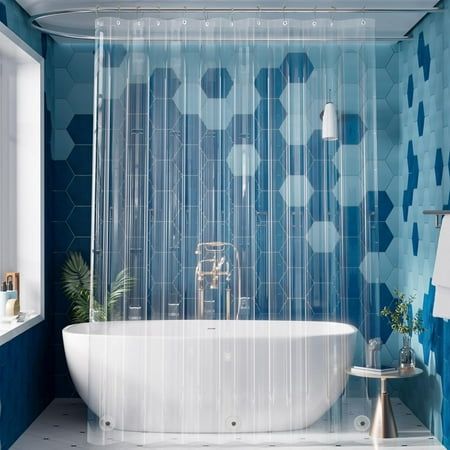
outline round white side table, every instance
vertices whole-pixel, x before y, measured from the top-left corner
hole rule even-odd
[[[389,395],[387,389],[387,381],[390,379],[398,379],[411,378],[419,375],[423,372],[422,369],[416,368],[413,370],[406,372],[400,372],[400,371],[385,373],[375,373],[369,370],[365,371],[365,370],[351,368],[348,372],[350,375],[360,377],[378,379],[380,380],[380,393],[378,397],[376,407],[371,419],[370,436],[377,438],[394,438],[398,437],[398,432],[397,427],[393,413]]]

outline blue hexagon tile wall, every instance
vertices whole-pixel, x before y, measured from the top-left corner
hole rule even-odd
[[[265,129],[279,129],[286,117],[286,112],[282,104],[278,98],[274,99],[267,98],[269,99],[262,99],[259,104],[255,112],[255,117],[258,124],[260,128]]]
[[[7,19],[6,6],[2,3],[0,3],[0,20],[3,24],[8,25]]]
[[[435,294],[435,288],[432,284],[431,279],[429,280],[428,291],[424,294],[423,303],[423,323],[425,330],[419,338],[419,342],[422,344],[423,348],[424,358],[424,363],[429,364],[430,354],[432,347],[433,335],[435,331],[433,326],[435,321],[432,315],[433,308],[434,304]]]
[[[341,124],[341,132],[340,136],[341,144],[346,145],[356,145],[360,143],[363,136],[366,130],[366,128],[358,114],[341,114],[340,118]]]
[[[257,133],[257,124],[255,118],[253,114],[235,114],[232,119],[228,127],[227,131],[231,138],[234,144],[239,144],[252,143],[255,141]]]
[[[173,69],[169,68],[156,68],[153,72],[150,79],[150,89],[152,94],[154,98],[163,98],[161,99],[172,98],[175,94],[175,93],[181,84]],[[210,69],[213,71],[218,69]],[[202,87],[204,82],[202,81]]]
[[[259,190],[256,194],[256,205],[258,209],[258,229],[264,231],[269,196],[276,206],[277,222],[274,228],[276,234],[275,269],[280,276],[278,289],[286,295],[286,249],[289,244],[284,227],[285,211],[291,211],[297,239],[305,240],[301,247],[308,252],[311,268],[333,263],[341,238],[346,249],[345,263],[349,273],[348,300],[358,309],[358,298],[367,283],[377,286],[374,280],[366,281],[360,270],[365,257],[359,222],[365,199],[364,192],[352,199],[352,192],[360,192],[359,161],[360,146],[368,128],[354,111],[346,111],[344,103],[340,113],[341,138],[339,142],[324,145],[321,137],[319,111],[303,142],[297,142],[297,136],[286,135],[284,128],[288,121],[297,120],[297,111],[285,102],[286,95],[308,89],[309,83],[317,82],[312,75],[316,70],[307,52],[292,52],[285,55],[278,67],[261,67],[253,80],[255,110],[250,112],[244,107],[228,116],[226,105],[238,87],[227,67],[211,67],[205,70],[197,80],[189,80],[189,87],[199,89],[200,104],[186,104],[182,101],[185,82],[172,67],[156,68],[151,75],[149,93],[140,85],[132,85],[134,101],[142,101],[149,94],[152,133],[151,137],[156,159],[167,157],[157,153],[168,139],[174,155],[189,149],[190,158],[186,170],[186,186],[192,186],[201,164],[214,170],[218,161],[225,161],[234,177],[254,176]],[[68,251],[80,250],[87,259],[89,255],[89,226],[91,191],[92,124],[92,103],[93,87],[83,70],[90,71],[93,57],[91,45],[56,45],[54,54],[55,64],[56,124],[52,168],[52,188],[55,201],[52,222],[54,232],[53,259],[55,267],[60,267]],[[379,142],[394,148],[397,107],[395,103],[395,54],[390,46],[378,46],[379,61],[376,75],[382,84],[377,102],[383,109],[383,131],[387,137]],[[367,193],[368,203],[380,203],[371,217],[374,234],[371,238],[368,256],[387,252],[393,240],[392,221],[393,204],[390,192],[381,189]],[[69,395],[73,392],[64,367],[58,367],[55,377],[61,395]],[[264,280],[258,279],[257,309],[262,318],[267,312],[267,291]],[[393,175],[388,165],[388,151],[383,148],[379,150],[383,186],[388,186]],[[310,311],[322,314],[319,285],[313,280]],[[119,47],[112,53],[107,67],[118,68],[123,64],[124,53]],[[200,200],[196,190],[184,198],[190,212]],[[55,322],[64,326],[67,320],[66,312],[59,309],[55,314]],[[385,263],[381,281],[386,283],[391,274],[392,264]],[[222,122],[216,121],[210,112],[211,105],[223,112]],[[355,325],[366,328],[361,311],[353,317]],[[241,154],[246,154],[251,164],[242,173]],[[370,333],[375,334],[381,329],[373,315]],[[300,317],[304,317],[305,309],[300,308],[299,299],[292,299]],[[344,230],[338,229],[341,209],[345,216]],[[274,309],[277,314],[284,314],[285,302]],[[268,252],[262,239],[257,245],[261,252]],[[63,352],[59,340],[55,345],[56,354]],[[115,94],[118,102],[123,102],[123,92]],[[194,222],[188,219],[190,229],[195,236]],[[267,161],[273,157],[270,176]],[[55,296],[62,297],[55,282]],[[336,285],[330,283],[331,292],[337,292]],[[298,286],[291,286],[293,294],[298,291]],[[392,285],[383,284],[388,293]],[[348,162],[337,168],[341,159]],[[293,121],[290,128],[298,128]]]
[[[441,187],[442,181],[444,168],[444,164],[442,150],[443,149],[439,148],[436,151],[435,161],[434,165],[435,177],[436,185]]]
[[[414,154],[413,141],[409,140],[407,148],[407,167],[408,169],[407,186],[403,193],[403,219],[405,223],[408,219],[408,214],[410,206],[412,206],[413,202],[413,198],[414,192],[418,185],[419,177],[419,169],[418,156]]]
[[[120,67],[126,55],[127,51],[126,47],[117,43],[112,44],[110,43],[106,43],[105,46],[107,50],[108,57],[104,61],[105,67],[117,68]]]
[[[413,226],[411,239],[412,241],[412,245],[413,255],[416,256],[418,255],[419,243],[419,236],[418,223],[414,221]]]
[[[232,87],[233,83],[228,71],[226,68],[211,68],[206,70],[201,80],[201,86],[208,98],[223,98],[227,97]]]
[[[379,289],[380,308],[383,308],[392,305],[394,298],[390,290],[385,283],[380,283],[382,284],[372,286],[372,289]],[[386,319],[382,319],[380,325],[380,336],[385,344],[393,333],[391,326]]]
[[[307,54],[307,53],[300,52],[298,53],[288,53],[285,58],[280,68],[286,79],[288,83],[303,83],[307,81],[314,69],[313,65]]]
[[[68,133],[75,145],[92,145],[93,133],[93,116],[89,114],[75,114],[69,124],[67,128]]]
[[[425,114],[423,101],[420,101],[418,106],[417,119],[417,124],[418,134],[419,136],[423,136],[425,123]]]
[[[92,108],[93,102],[93,46],[84,44],[63,45],[55,44],[52,55],[53,76],[55,81],[54,118],[55,124],[50,171],[51,188],[53,198],[51,214],[52,248],[51,262],[53,275],[51,290],[56,303],[51,312],[55,325],[56,339],[52,339],[52,349],[58,361],[64,361],[64,354],[59,330],[69,322],[67,303],[60,290],[59,276],[60,270],[68,251],[80,251],[87,261],[90,256],[90,222],[93,122]],[[76,395],[64,362],[55,366],[54,379],[56,396]],[[124,54],[118,48],[109,62],[112,65],[120,65]]]
[[[400,123],[400,164],[398,170],[398,178],[401,188],[398,198],[402,207],[403,219],[399,221],[394,234],[395,245],[399,256],[398,260],[397,285],[404,293],[417,293],[412,312],[422,307],[425,331],[419,338],[418,355],[423,354],[423,363],[428,373],[427,382],[414,381],[413,389],[421,389],[423,395],[411,397],[405,389],[400,390],[402,398],[419,418],[441,438],[446,446],[450,448],[450,387],[445,380],[450,380],[450,359],[443,350],[444,344],[450,337],[450,328],[441,320],[432,317],[435,289],[431,283],[437,241],[439,233],[434,227],[432,219],[422,214],[424,209],[450,208],[450,176],[446,164],[449,158],[448,137],[448,107],[445,100],[449,95],[449,73],[445,65],[450,47],[446,35],[450,25],[450,15],[438,17],[426,17],[413,32],[411,41],[399,44]],[[431,403],[426,400],[437,393],[436,401]],[[443,1],[444,8],[448,8],[449,2]],[[402,163],[406,155],[407,165]]]
[[[430,73],[430,69],[431,59],[430,49],[429,45],[426,45],[425,42],[424,33],[420,31],[418,41],[417,56],[418,64],[423,70],[423,75],[424,81],[428,81]]]
[[[262,68],[258,73],[255,79],[255,86],[259,94],[263,98],[279,98],[285,87],[287,82],[285,77],[282,72],[280,68]]]
[[[386,252],[393,239],[393,234],[387,223],[388,218],[393,210],[393,204],[388,194],[384,191],[369,191],[366,195],[366,202],[371,228],[374,234],[370,236],[369,248],[371,252]]]
[[[413,104],[414,94],[414,82],[412,74],[411,76],[410,74],[408,78],[407,91],[408,107],[411,108]]]

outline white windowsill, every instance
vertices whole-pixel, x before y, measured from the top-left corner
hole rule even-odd
[[[15,320],[11,322],[4,322],[0,321],[0,346],[10,341],[17,336],[23,333],[44,320],[42,316],[38,314],[30,314],[28,318],[23,322],[19,323]]]

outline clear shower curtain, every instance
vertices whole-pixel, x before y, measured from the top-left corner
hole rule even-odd
[[[230,443],[213,433],[202,434],[200,408],[210,405],[211,416],[220,415],[224,372],[211,370],[213,385],[200,372],[203,365],[183,342],[194,342],[203,349],[205,328],[218,331],[218,346],[205,349],[204,358],[218,360],[229,343],[221,337],[223,323],[251,320],[244,337],[234,324],[231,333],[234,349],[243,342],[250,356],[245,366],[234,365],[232,376],[243,370],[248,374],[247,404],[256,425],[261,395],[268,406],[276,394],[284,396],[287,410],[294,414],[295,373],[290,346],[298,321],[346,322],[358,327],[360,341],[377,336],[378,292],[360,274],[378,272],[376,258],[364,257],[377,251],[376,131],[374,63],[373,24],[363,18],[349,20],[283,17],[244,17],[210,18],[205,14],[204,18],[100,17],[96,20],[94,138],[94,173],[91,319],[89,337],[88,385],[84,397],[89,407],[88,439],[93,443],[128,441],[158,446],[174,439],[172,431],[187,433],[180,443]],[[282,353],[283,379],[271,380],[273,360],[263,369],[268,375],[267,393],[255,390],[261,368],[255,366],[257,327],[264,323],[269,348],[271,344],[271,322],[284,321],[287,346]],[[322,112],[327,101],[335,103],[339,118],[339,140],[322,140]],[[153,404],[155,391],[167,389],[168,382],[183,385],[175,404]],[[242,438],[229,422],[226,431],[245,441],[272,442],[266,436]],[[192,380],[184,368],[189,357],[197,367],[198,380]],[[339,407],[328,411],[333,428],[340,425]],[[180,430],[173,430],[169,411],[185,425]],[[218,394],[204,402],[200,399],[202,390]],[[298,437],[295,430],[288,427],[294,443]]]

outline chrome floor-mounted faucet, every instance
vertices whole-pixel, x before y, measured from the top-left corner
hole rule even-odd
[[[233,275],[236,274],[237,288],[237,305],[235,304],[235,313],[233,318],[238,318],[240,306],[241,288],[240,263],[238,250],[233,244],[224,242],[209,242],[205,243],[198,243],[196,249],[195,254],[199,256],[195,271],[195,286],[197,310],[197,318],[201,319],[205,319],[205,289],[215,290],[219,289],[221,280],[225,280],[225,320],[231,320],[232,296],[232,285],[231,283]],[[232,261],[227,260],[227,250],[231,249],[232,257]]]

